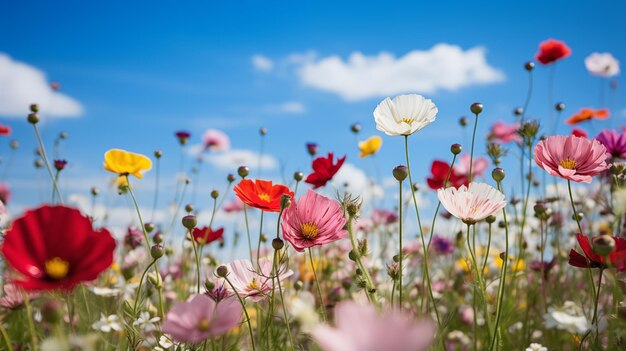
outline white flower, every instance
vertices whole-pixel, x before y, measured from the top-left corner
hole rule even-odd
[[[547,328],[556,328],[561,330],[565,330],[571,333],[576,333],[581,334],[587,331],[591,327],[583,313],[582,308],[571,301],[566,301],[562,308],[549,307],[548,313],[544,314],[544,323]]]
[[[423,96],[414,94],[396,96],[393,100],[387,98],[380,103],[373,112],[377,129],[389,135],[403,135],[408,136],[420,130],[435,120],[438,110],[432,100],[424,98]]]
[[[63,338],[53,337],[45,339],[41,344],[40,349],[42,351],[61,351],[72,350],[93,351],[97,350],[98,336],[94,334],[89,334],[82,336],[70,335],[69,338]]]
[[[93,323],[92,328],[107,333],[111,332],[112,330],[117,331],[121,331],[123,326],[118,322],[119,318],[116,314],[106,316],[103,314],[101,314],[101,318],[98,322]]]
[[[548,349],[540,344],[536,343],[531,343],[529,347],[526,348],[526,351],[548,351]]]
[[[437,191],[437,196],[446,210],[452,215],[460,219],[465,223],[469,224],[473,224],[484,219],[490,215],[494,215],[506,206],[505,196],[500,191],[485,183],[479,183],[471,182],[467,188],[464,184],[458,189],[452,187],[442,188]]]
[[[138,318],[133,324],[135,326],[139,326],[142,331],[146,332],[150,332],[156,329],[155,323],[161,320],[160,319],[159,317],[155,317],[151,318],[149,312],[141,312]]]
[[[616,75],[620,73],[619,61],[615,58],[609,53],[597,53],[592,53],[592,54],[585,58],[585,65],[588,71],[593,75],[603,77],[611,77]]]
[[[289,307],[288,310],[293,318],[294,318],[298,321],[305,332],[311,331],[319,322],[318,314],[313,306],[315,306],[315,298],[312,294],[305,291],[303,291],[288,300]]]

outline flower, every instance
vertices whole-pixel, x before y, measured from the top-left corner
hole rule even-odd
[[[549,39],[539,44],[539,52],[535,56],[536,60],[545,65],[553,63],[559,60],[567,57],[571,55],[571,49],[562,41],[557,40],[553,39]]]
[[[548,313],[544,313],[544,321],[545,327],[550,329],[555,328],[568,331],[568,332],[576,334],[581,334],[585,332],[590,328],[590,324],[584,315],[582,308],[572,301],[565,301],[564,306],[559,308],[551,307],[548,308]]]
[[[615,58],[609,53],[600,53],[596,52],[591,54],[585,58],[585,66],[590,73],[591,74],[597,76],[609,78],[619,74],[620,72],[619,61]]]
[[[105,157],[104,166],[105,170],[122,175],[127,175],[131,174],[138,178],[142,178],[143,176],[142,172],[150,170],[152,165],[151,160],[147,157],[143,155],[134,153],[119,149],[111,149],[105,153]]]
[[[393,136],[398,135],[408,136],[420,130],[435,120],[438,110],[433,101],[416,94],[398,95],[392,100],[388,97],[380,103],[373,112],[377,130]]]
[[[100,331],[106,333],[113,331],[121,331],[123,328],[119,321],[119,317],[115,314],[107,316],[101,314],[100,320],[92,324],[92,328]]]
[[[79,283],[96,279],[98,275],[112,264],[116,244],[115,240],[106,229],[94,230],[90,219],[82,215],[77,209],[61,206],[50,206],[46,205],[26,212],[22,217],[16,219],[6,233],[1,249],[6,262],[23,276],[19,280],[15,280],[14,284],[26,290],[48,290],[59,289],[70,290]]]
[[[447,162],[439,160],[434,160],[431,166],[431,177],[427,178],[427,183],[429,187],[433,190],[450,186],[457,188],[462,185],[468,183],[467,177],[462,175],[457,172],[454,166],[450,172],[450,166]],[[449,172],[450,174],[448,179],[448,183],[444,184],[445,180],[448,175]]]
[[[226,267],[230,273],[228,277],[233,286],[235,291],[243,298],[247,298],[253,301],[259,301],[264,299],[268,293],[272,291],[273,286],[271,277],[272,273],[272,261],[268,259],[262,258],[259,260],[260,270],[260,274],[255,273],[255,268],[250,260],[246,259],[241,259],[230,262]],[[293,275],[293,271],[289,270],[286,271],[278,267],[278,279],[283,280]]]
[[[609,118],[609,109],[601,109],[595,110],[591,108],[583,108],[575,114],[570,117],[566,122],[566,123],[570,125],[574,125],[582,122],[594,119],[603,120]]]
[[[325,325],[316,326],[310,333],[323,351],[376,351],[383,350],[406,351],[426,351],[433,340],[435,329],[431,322],[426,320],[416,321],[410,316],[405,314],[398,310],[390,309],[379,315],[372,305],[361,306],[351,301],[346,301],[338,304],[335,309],[335,328]]]
[[[204,150],[213,151],[228,151],[230,148],[230,141],[228,136],[223,132],[219,130],[213,129],[209,129],[205,131],[202,138],[204,146]]]
[[[621,159],[626,159],[626,132],[622,131],[621,134],[614,130],[603,130],[594,138],[599,141],[606,149],[607,153],[607,157],[611,157]]]
[[[11,199],[12,194],[9,185],[6,183],[0,183],[0,200],[3,204],[7,205],[8,203]]]
[[[441,254],[448,254],[454,252],[454,243],[447,239],[437,235],[433,237],[433,239],[432,244],[436,253]]]
[[[201,228],[194,228],[192,234],[194,239],[198,245],[203,245],[211,243],[215,241],[223,239],[224,228],[221,228],[214,230],[208,227],[203,227]]]
[[[21,307],[24,303],[24,294],[19,288],[14,285],[9,283],[4,285],[3,289],[5,294],[0,298],[0,307],[7,309],[15,309]],[[38,293],[29,292],[28,295],[29,300],[32,300],[38,297]]]
[[[142,331],[146,333],[148,333],[155,330],[156,328],[155,323],[159,321],[160,321],[160,317],[151,317],[149,312],[141,312],[139,316],[135,322],[133,322],[133,326],[139,326]]]
[[[315,156],[317,153],[319,148],[317,143],[308,142],[310,143],[306,143],[306,147],[307,151],[311,156]]]
[[[579,137],[588,138],[588,134],[587,133],[584,129],[578,128],[573,128],[572,131],[571,135],[573,135]]]
[[[343,164],[346,158],[346,156],[337,159],[337,163],[334,163],[334,154],[330,151],[326,157],[319,157],[313,160],[312,165],[313,173],[309,174],[305,180],[306,183],[313,185],[313,190],[323,186],[332,179],[335,174],[336,174]]]
[[[223,205],[222,209],[225,213],[229,213],[238,212],[242,211],[244,206],[243,202],[237,197],[232,200],[227,202]]]
[[[181,145],[185,145],[190,137],[191,135],[188,131],[184,131],[183,130],[175,132],[175,136],[177,137],[180,144]]]
[[[527,347],[525,351],[548,351],[548,349],[542,345],[537,343],[531,343],[529,347]]]
[[[599,141],[573,136],[562,136],[558,135],[548,137],[544,140],[538,142],[534,149],[534,154],[535,162],[542,168],[551,175],[556,176],[576,182],[580,182],[591,183],[592,177],[606,170],[609,167],[605,161],[607,157],[606,153],[606,149]]]
[[[473,164],[472,169],[472,178],[479,177],[483,176],[484,172],[489,165],[489,161],[483,157],[474,157],[473,160],[469,154],[465,154],[460,157],[458,165],[454,168],[457,174],[463,177],[467,177],[469,180],[470,166],[470,161]],[[467,181],[463,184],[467,185]]]
[[[372,221],[374,225],[387,225],[392,224],[398,221],[398,216],[395,212],[387,210],[381,209],[374,209],[372,215]]]
[[[572,266],[582,268],[599,268],[604,269],[608,267],[608,263],[612,264],[619,271],[626,271],[626,239],[616,237],[612,237],[615,243],[615,249],[608,256],[608,262],[607,257],[594,253],[593,249],[588,237],[579,233],[577,236],[577,240],[583,252],[584,256],[573,249],[570,250],[569,259],[568,263]]]
[[[366,140],[358,143],[358,145],[360,152],[359,156],[362,158],[375,154],[381,148],[382,144],[382,138],[379,136],[372,136]]]
[[[300,197],[298,201],[294,203],[284,211],[281,225],[284,239],[288,241],[297,251],[301,252],[305,249],[314,246],[319,246],[348,237],[348,232],[342,228],[347,224],[340,204],[309,189],[306,194]]]
[[[479,183],[471,182],[467,188],[464,184],[457,189],[453,187],[438,189],[437,195],[441,203],[448,212],[468,224],[473,224],[495,214],[506,206],[505,196],[498,190],[485,183]]]
[[[59,171],[63,170],[67,164],[67,161],[65,160],[58,159],[53,161],[53,164],[56,170]]]
[[[248,179],[244,179],[234,187],[234,191],[239,199],[249,206],[268,212],[279,212],[281,208],[280,205],[280,199],[285,193],[293,198],[294,193],[290,191],[288,187],[278,184],[274,184],[270,181],[262,180],[258,180],[253,181]]]
[[[134,227],[128,227],[123,239],[124,245],[128,246],[132,250],[142,245],[144,240],[144,235],[142,230],[138,228]]]
[[[496,121],[491,127],[490,133],[487,138],[491,142],[502,144],[513,142],[521,142],[522,139],[518,132],[519,127],[519,123],[516,123],[508,125],[501,121]]]
[[[11,135],[12,131],[11,127],[7,125],[4,125],[0,124],[0,136],[7,136]]]

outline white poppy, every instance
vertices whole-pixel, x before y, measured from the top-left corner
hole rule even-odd
[[[435,120],[438,110],[433,101],[416,94],[398,95],[393,99],[387,98],[380,103],[373,112],[377,130],[381,131],[389,135],[401,135],[408,136],[420,130]]]
[[[598,52],[592,54],[585,58],[585,65],[588,71],[593,75],[603,77],[612,77],[620,73],[619,61],[609,53],[596,53]]]

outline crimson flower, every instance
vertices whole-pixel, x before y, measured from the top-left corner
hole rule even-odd
[[[1,248],[2,253],[7,263],[23,276],[12,282],[26,290],[72,290],[78,283],[95,280],[100,273],[109,267],[113,261],[116,244],[115,240],[106,229],[94,230],[91,221],[77,210],[69,207],[45,205],[36,209],[27,211],[23,216],[15,220],[7,232]]]
[[[11,127],[7,125],[4,125],[0,124],[0,136],[7,136],[11,135],[12,131]]]
[[[447,162],[439,160],[435,160],[432,164],[431,169],[431,177],[427,178],[427,183],[429,187],[433,190],[435,190],[449,186],[453,186],[457,188],[464,184],[467,185],[468,183],[468,177],[461,174],[453,167],[448,180],[448,184],[444,184],[446,178],[450,170],[450,166]]]
[[[539,44],[539,51],[534,57],[541,63],[545,65],[553,63],[559,60],[567,57],[571,55],[571,49],[562,41],[557,40],[553,39],[549,39]]]
[[[573,249],[570,250],[569,259],[568,263],[572,266],[583,268],[597,268],[604,269],[608,267],[608,263],[612,264],[619,271],[626,271],[626,239],[615,237],[611,238],[615,241],[615,249],[608,255],[608,259],[601,255],[594,253],[588,237],[578,233],[577,238],[578,242],[583,251],[584,256]]]
[[[338,158],[336,163],[334,163],[334,154],[331,152],[329,152],[327,157],[319,157],[313,160],[312,165],[313,173],[309,174],[306,179],[305,182],[313,185],[313,189],[316,189],[325,185],[329,181],[331,180],[341,167],[345,161],[346,157]]]
[[[178,138],[179,142],[181,145],[185,145],[190,137],[192,135],[187,131],[181,131],[183,130],[175,132],[175,136]]]
[[[54,166],[57,171],[60,171],[64,169],[67,164],[67,161],[65,160],[57,159],[59,160],[54,160]]]
[[[249,206],[268,212],[280,212],[280,202],[282,195],[286,194],[293,198],[294,197],[294,193],[290,191],[288,187],[278,184],[274,184],[270,181],[262,180],[258,180],[253,181],[248,179],[244,179],[238,184],[233,189],[239,199]]]
[[[588,134],[587,133],[584,129],[578,128],[573,128],[571,134],[578,137],[588,138]]]
[[[192,234],[195,241],[198,245],[203,245],[208,244],[215,241],[223,239],[224,228],[221,228],[214,230],[208,227],[204,227],[202,228],[194,228]]]

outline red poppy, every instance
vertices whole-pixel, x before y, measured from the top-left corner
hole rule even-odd
[[[608,109],[601,109],[595,110],[591,108],[583,108],[568,119],[566,123],[570,125],[574,125],[582,122],[594,119],[603,120],[609,118],[610,113]]]
[[[572,266],[583,268],[599,268],[603,269],[608,267],[607,262],[614,266],[619,271],[626,271],[626,239],[614,237],[612,237],[615,242],[615,249],[608,256],[608,262],[604,256],[594,253],[589,238],[581,234],[577,234],[577,239],[579,244],[583,251],[584,256],[573,249],[570,250],[569,259],[568,263]]]
[[[319,157],[313,160],[312,165],[313,173],[309,174],[306,179],[305,182],[313,185],[313,189],[315,189],[324,186],[327,182],[331,180],[341,167],[345,160],[346,156],[337,159],[337,163],[333,163],[334,158],[334,154],[331,152],[329,152],[327,157]]]
[[[0,124],[0,136],[7,136],[11,135],[12,131],[10,126],[6,125],[4,125]]]
[[[432,176],[427,179],[427,184],[431,189],[436,190],[444,187],[444,183],[449,171],[450,171],[450,166],[447,162],[439,160],[435,160],[432,164],[431,169]],[[465,176],[458,173],[453,167],[449,177],[448,182],[446,186],[453,186],[457,188],[464,184],[467,185],[468,183],[468,178]]]
[[[535,56],[536,60],[545,65],[550,64],[559,60],[567,57],[571,55],[571,49],[562,41],[557,40],[553,39],[549,39],[539,44],[539,52]]]
[[[204,245],[219,240],[223,239],[224,228],[220,228],[216,230],[212,230],[211,228],[207,227],[201,228],[194,228],[192,233],[195,241],[198,245]]]
[[[586,131],[582,129],[578,128],[574,128],[572,131],[572,135],[579,137],[588,138],[588,135]]]
[[[274,185],[271,181],[262,180],[258,180],[253,181],[248,179],[244,179],[238,184],[233,189],[239,199],[243,201],[246,205],[268,212],[280,212],[280,201],[283,194],[287,194],[294,198],[294,193],[290,191],[288,187],[278,184]]]
[[[23,216],[15,220],[7,231],[1,250],[6,262],[22,276],[13,283],[27,290],[71,290],[79,283],[96,279],[100,273],[109,267],[113,261],[116,244],[115,240],[106,229],[94,230],[91,221],[77,210],[69,207],[45,205],[36,209],[27,211]]]

